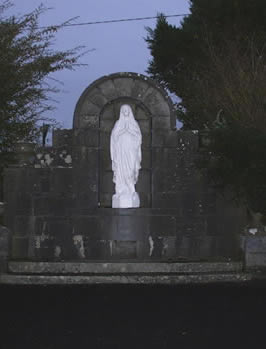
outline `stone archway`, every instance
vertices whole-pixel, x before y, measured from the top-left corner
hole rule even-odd
[[[135,118],[138,122],[143,136],[142,152],[143,156],[142,164],[142,168],[137,186],[137,190],[140,194],[141,200],[141,207],[152,207],[152,149],[157,146],[153,139],[153,128],[157,129],[156,138],[160,137],[160,128],[167,129],[175,128],[175,116],[173,112],[173,106],[171,101],[164,90],[148,77],[134,73],[116,73],[99,79],[90,85],[82,94],[76,106],[74,115],[73,126],[74,130],[78,130],[89,137],[97,139],[94,144],[94,149],[97,148],[98,156],[98,181],[97,185],[98,189],[98,207],[111,207],[111,198],[114,191],[114,186],[112,180],[112,174],[109,150],[110,138],[110,133],[119,114],[120,106],[125,103],[130,104],[133,110]]]
[[[127,97],[131,99],[144,104],[150,112],[152,117],[168,117],[170,122],[169,127],[175,129],[176,119],[173,110],[173,104],[164,89],[159,86],[151,79],[143,75],[134,73],[116,73],[98,79],[85,89],[78,101],[75,108],[73,123],[73,128],[84,128],[88,127],[98,119],[101,111],[107,103],[109,103],[118,98]]]

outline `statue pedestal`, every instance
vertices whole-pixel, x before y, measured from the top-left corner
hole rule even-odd
[[[137,192],[132,193],[134,194],[117,194],[113,195],[112,200],[112,208],[136,208],[140,206],[140,201],[139,196]]]

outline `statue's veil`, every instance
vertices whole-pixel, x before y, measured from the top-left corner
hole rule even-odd
[[[120,110],[120,114],[119,118],[114,127],[112,133],[112,137],[116,138],[116,137],[120,132],[126,128],[128,128],[130,131],[132,133],[138,138],[141,144],[141,132],[138,124],[134,117],[131,106],[126,104],[125,104],[121,106]],[[129,112],[129,116],[125,117],[123,113],[123,108],[127,108]]]

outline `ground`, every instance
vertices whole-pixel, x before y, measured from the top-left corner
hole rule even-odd
[[[116,348],[205,348],[264,348],[266,341],[265,323],[266,311],[266,282],[254,283],[247,285],[238,284],[236,285],[224,284],[188,286],[124,286],[120,285],[106,286],[102,285],[86,286],[0,286],[0,311],[2,324],[1,328],[0,349],[25,348],[48,349],[75,348]]]

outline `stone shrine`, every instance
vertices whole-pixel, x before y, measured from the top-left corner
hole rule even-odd
[[[5,224],[12,233],[10,260],[55,261],[66,260],[131,261],[142,261],[230,259],[240,259],[239,242],[237,238],[245,223],[243,210],[234,206],[231,202],[221,196],[208,183],[202,172],[196,168],[195,161],[200,154],[203,140],[198,131],[176,131],[176,119],[172,102],[164,90],[148,77],[133,73],[118,73],[103,77],[91,84],[83,93],[77,103],[74,114],[73,130],[54,130],[52,147],[44,147],[33,149],[28,144],[19,144],[18,149],[18,159],[17,164],[5,170],[5,199],[7,206],[5,213]],[[112,200],[115,190],[110,152],[110,134],[119,116],[120,107],[125,104],[130,106],[141,131],[142,137],[142,160],[136,190],[140,195],[140,208],[112,208]]]

